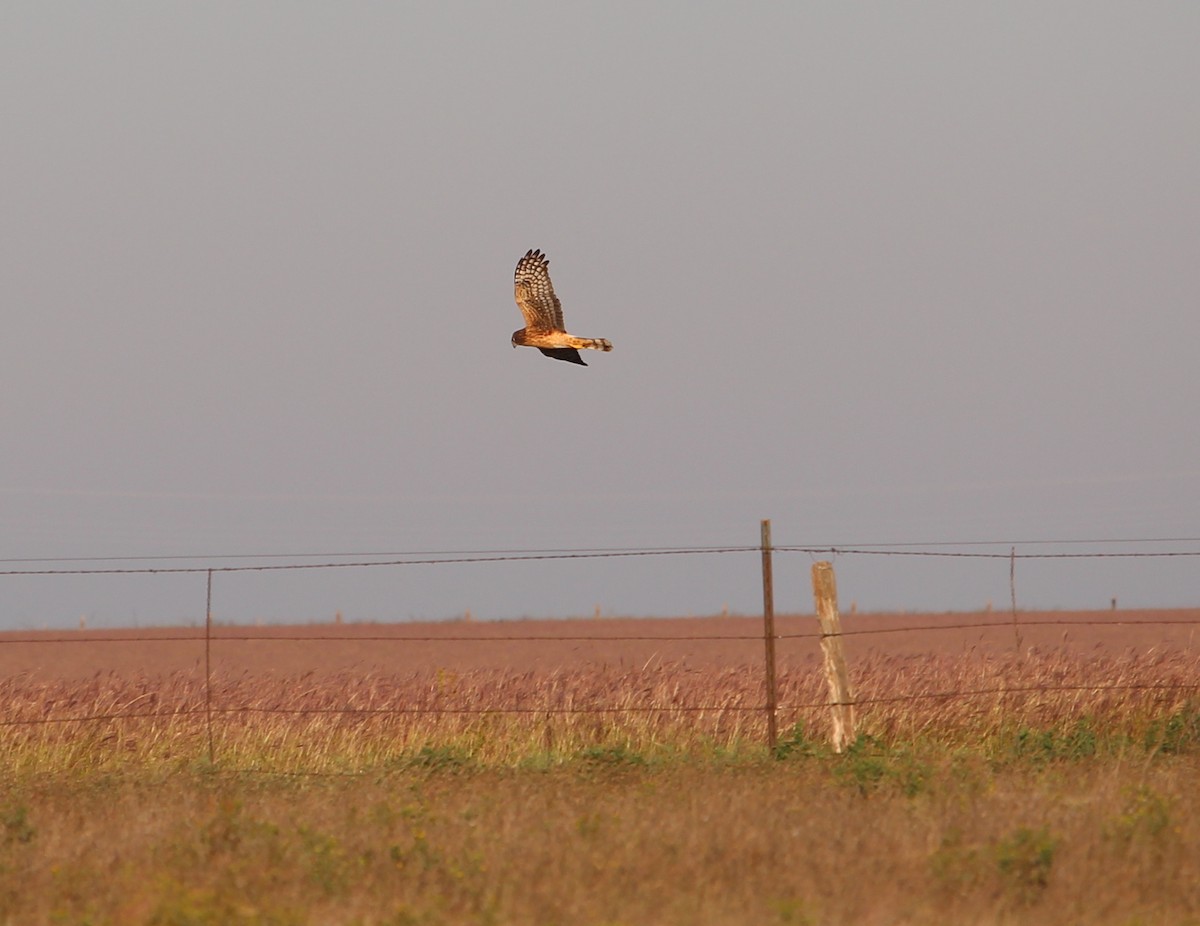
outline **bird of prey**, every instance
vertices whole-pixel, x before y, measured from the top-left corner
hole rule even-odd
[[[517,263],[514,280],[515,299],[525,319],[525,327],[513,333],[511,340],[512,346],[529,346],[538,348],[542,353],[551,358],[587,366],[578,352],[579,348],[612,351],[612,345],[608,340],[577,337],[566,333],[560,301],[554,291],[548,271],[548,260],[540,250],[529,250]]]

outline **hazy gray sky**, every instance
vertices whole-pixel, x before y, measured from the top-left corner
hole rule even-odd
[[[1200,312],[1200,7],[1193,3],[661,4],[48,3],[6,3],[0,13],[0,279],[4,454],[0,460],[0,556],[10,559],[754,544],[766,516],[778,543],[808,544],[1200,537]],[[213,605],[221,619],[379,619],[615,613],[704,613],[760,607],[756,557],[739,555],[219,576]],[[193,621],[204,612],[202,576],[0,577],[0,627]],[[1026,605],[1196,604],[1200,563],[1183,559],[1022,562],[1017,586]],[[842,596],[864,608],[956,608],[1008,603],[1008,563],[841,557]],[[510,285],[515,260],[530,247],[546,250],[571,331],[615,343],[581,368],[508,346],[520,320]],[[808,555],[788,554],[777,565],[781,610],[808,608]]]

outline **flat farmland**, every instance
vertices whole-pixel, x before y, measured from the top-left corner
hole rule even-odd
[[[0,646],[0,922],[348,924],[844,924],[1200,923],[1200,654],[1192,643],[1200,609],[1168,611],[1035,612],[977,614],[850,614],[843,617],[858,726],[856,742],[840,755],[829,747],[828,699],[812,615],[779,618],[779,744],[767,750],[761,620],[748,617],[214,628],[207,678],[203,628],[4,634]]]
[[[698,668],[762,667],[763,649],[761,617],[697,617],[401,623],[214,626],[209,657],[214,671],[226,675],[260,674],[282,676],[359,672],[372,675],[410,674],[439,669],[513,672],[574,671],[590,667],[639,667],[659,662]],[[852,661],[856,656],[926,656],[1001,655],[1021,651],[1116,656],[1136,651],[1191,652],[1200,623],[1200,609],[1018,612],[1016,624],[1005,612],[843,614],[846,647]],[[202,671],[206,655],[203,627],[61,631],[19,631],[0,633],[0,677],[24,676],[36,680],[81,680],[99,675],[162,675]],[[804,666],[820,660],[816,621],[812,615],[777,616],[778,658],[784,665]]]

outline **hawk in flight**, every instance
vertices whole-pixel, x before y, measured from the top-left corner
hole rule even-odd
[[[566,333],[560,301],[554,291],[548,272],[548,260],[540,250],[529,250],[518,262],[515,272],[515,299],[525,319],[525,327],[513,333],[511,341],[513,346],[529,346],[537,348],[548,357],[587,366],[578,353],[579,348],[612,351],[612,345],[608,340],[577,337]]]

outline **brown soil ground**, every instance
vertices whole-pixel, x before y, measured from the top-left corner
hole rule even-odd
[[[492,669],[515,673],[573,669],[597,665],[635,669],[662,661],[694,667],[728,668],[763,663],[762,619],[758,617],[709,617],[705,618],[611,618],[588,620],[319,625],[214,628],[210,654],[212,670],[224,676],[362,673],[407,674],[436,670]],[[1012,652],[1033,650],[1098,655],[1191,650],[1200,622],[1200,609],[1051,612],[1018,612],[1016,626],[1006,613],[894,614],[849,614],[842,616],[848,657],[875,655],[906,656]],[[43,681],[88,679],[99,675],[144,676],[204,670],[205,652],[204,628],[146,628],[122,630],[0,633],[0,677]],[[819,659],[816,620],[809,614],[777,618],[779,662],[795,667]]]

